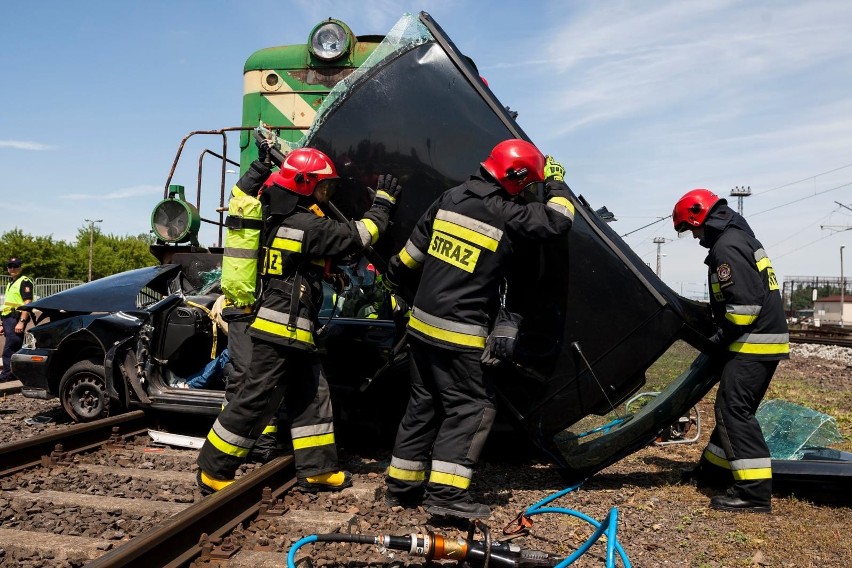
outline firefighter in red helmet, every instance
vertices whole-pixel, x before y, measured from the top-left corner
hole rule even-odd
[[[246,331],[251,338],[250,367],[241,387],[228,402],[210,430],[198,458],[198,485],[204,493],[220,490],[233,482],[236,471],[283,400],[286,407],[293,445],[298,488],[311,492],[343,489],[351,485],[351,474],[338,469],[332,409],[328,387],[316,351],[314,335],[323,294],[322,283],[338,258],[358,252],[375,242],[387,227],[390,214],[401,191],[397,179],[389,175],[379,176],[373,205],[360,220],[342,222],[326,217],[323,208],[334,192],[339,180],[334,164],[323,152],[312,148],[300,148],[288,153],[278,170],[261,183],[242,189],[259,195],[263,210],[263,223],[259,258],[260,276],[253,318]]]
[[[408,324],[411,360],[411,389],[407,409],[399,427],[386,480],[387,485],[386,504],[408,506],[423,504],[431,515],[469,519],[488,518],[491,509],[485,504],[475,502],[468,493],[474,469],[495,417],[495,396],[491,376],[481,363],[500,302],[500,290],[514,246],[523,241],[542,241],[560,236],[571,228],[575,210],[562,166],[543,155],[532,143],[514,138],[497,144],[475,173],[466,182],[443,193],[420,218],[404,248],[391,259],[385,281],[393,290],[406,270],[423,270]],[[515,198],[527,187],[545,181],[545,203],[525,203]]]
[[[698,467],[690,474],[706,485],[731,485],[725,494],[711,497],[710,507],[730,511],[771,512],[772,475],[770,454],[755,414],[779,362],[789,357],[789,335],[776,276],[769,258],[744,218],[730,208],[725,200],[706,189],[694,189],[683,196],[675,205],[672,216],[675,229],[680,233],[690,231],[709,252],[705,261],[709,269],[710,303],[718,331],[709,339],[716,348],[715,356],[720,366],[720,383],[715,402],[716,425]]]

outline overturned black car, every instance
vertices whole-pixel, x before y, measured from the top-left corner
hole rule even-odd
[[[179,254],[168,264],[128,271],[35,301],[27,307],[37,315],[39,324],[28,332],[24,347],[13,358],[14,371],[23,384],[23,395],[32,398],[59,398],[65,410],[75,421],[86,422],[133,408],[216,416],[223,405],[226,376],[217,377],[203,388],[186,388],[186,378],[196,373],[227,348],[227,334],[213,319],[212,307],[221,293],[216,269],[222,258],[216,254],[193,255]],[[383,318],[385,294],[379,291],[371,265],[361,258],[353,265],[343,267],[349,272],[348,284],[341,294],[326,293],[328,301],[319,314],[324,324],[319,340],[320,352],[333,354],[324,361],[330,382],[335,384],[335,397],[341,420],[355,420],[354,414],[363,415],[365,422],[389,435],[401,415],[407,393],[407,370],[402,356],[392,365],[389,360],[400,323]]]

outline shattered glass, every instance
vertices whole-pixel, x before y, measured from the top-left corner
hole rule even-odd
[[[838,430],[835,418],[815,410],[782,400],[764,400],[756,412],[757,417],[773,459],[797,460],[802,458],[804,449],[823,447],[840,442],[844,439]]]
[[[209,293],[219,286],[221,280],[222,270],[221,265],[211,270],[198,273],[198,277],[201,283],[199,294],[204,295]]]
[[[316,130],[324,123],[324,119],[330,110],[334,108],[342,96],[347,92],[375,67],[389,59],[418,46],[434,40],[432,34],[420,21],[417,15],[405,13],[395,24],[379,45],[359,68],[335,85],[326,97],[317,111],[316,117],[310,129],[301,140],[292,144],[292,148],[303,147],[306,140],[310,140]]]

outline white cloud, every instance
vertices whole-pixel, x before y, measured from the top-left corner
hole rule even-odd
[[[121,188],[106,192],[96,193],[77,193],[62,195],[58,198],[72,201],[117,200],[131,199],[142,196],[147,197],[156,196],[162,192],[162,188],[154,185],[141,185],[133,187]]]
[[[51,145],[35,142],[11,140],[0,140],[0,147],[12,148],[21,150],[40,151],[52,150],[57,147]]]

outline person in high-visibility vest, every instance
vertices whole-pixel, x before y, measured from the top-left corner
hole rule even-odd
[[[0,318],[2,318],[2,329],[0,335],[6,336],[2,355],[3,369],[0,375],[0,382],[15,380],[11,368],[11,356],[20,349],[23,343],[24,332],[30,315],[20,310],[21,306],[32,302],[34,285],[30,278],[22,275],[22,260],[18,257],[11,257],[7,264],[7,269],[12,281],[6,287],[3,305],[0,309]]]

